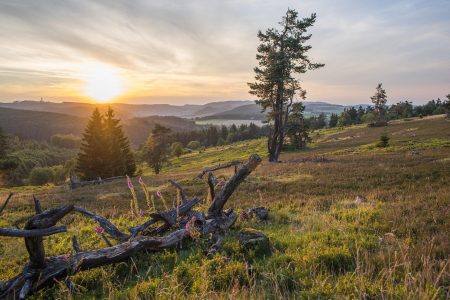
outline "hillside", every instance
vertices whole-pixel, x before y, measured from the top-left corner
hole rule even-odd
[[[211,258],[204,255],[210,245],[205,241],[183,241],[182,249],[153,253],[139,253],[131,260],[71,276],[71,280],[80,290],[79,298],[145,299],[168,298],[234,299],[239,298],[282,299],[448,299],[450,245],[448,240],[450,199],[450,121],[438,116],[429,118],[394,121],[386,128],[369,128],[362,126],[320,130],[313,136],[313,142],[306,151],[282,153],[281,163],[269,163],[265,160],[242,184],[226,205],[239,213],[248,207],[265,206],[269,208],[269,220],[265,222],[240,218],[226,236],[222,249]],[[13,222],[33,214],[32,194],[39,198],[45,208],[68,203],[83,207],[109,218],[122,229],[142,221],[130,218],[129,211],[131,197],[125,179],[114,182],[68,191],[66,187],[32,187],[15,189],[17,193],[0,218],[0,227],[12,226]],[[167,184],[168,177],[174,179],[184,186],[188,195],[206,196],[206,183],[194,177],[203,167],[219,164],[235,159],[246,159],[250,153],[265,154],[265,140],[261,139],[186,154],[173,161],[159,176],[144,168],[143,178],[152,193],[160,190],[162,197],[156,199],[158,208],[163,210],[163,201],[170,205],[176,194],[175,189]],[[71,236],[76,235],[82,250],[104,247],[106,242],[95,232],[96,224],[77,215],[68,218],[69,232],[46,237],[47,256],[68,253],[72,256]],[[0,237],[0,281],[9,279],[21,270],[26,258],[26,252],[21,239]],[[271,247],[245,251],[238,242],[239,231],[244,228],[260,229],[270,238]],[[72,297],[62,283],[36,296],[43,299]],[[390,146],[378,149],[375,144],[384,130],[388,131]],[[141,208],[145,207],[146,201],[137,179],[133,179]],[[219,178],[230,178],[233,170],[217,171]],[[353,202],[358,195],[363,195],[368,201],[358,205]],[[5,199],[8,190],[0,190],[0,199]],[[203,201],[199,208],[209,205]]]
[[[27,139],[45,140],[49,141],[52,135],[59,133],[69,134],[69,133],[80,136],[83,132],[87,123],[88,118],[83,118],[65,114],[40,111],[35,111],[0,108],[0,125],[7,134],[12,134]],[[145,141],[151,132],[155,124],[157,123],[170,128],[175,131],[179,131],[192,130],[200,128],[192,121],[182,118],[170,116],[150,116],[142,118],[132,118],[122,122],[125,134],[129,137],[131,142],[135,145],[140,145]]]
[[[202,121],[209,120],[218,120],[222,119],[229,120],[265,120],[265,113],[262,113],[260,106],[254,103],[251,103],[234,108],[229,110],[214,114],[209,115],[197,119]],[[312,102],[304,101],[305,109],[305,114],[308,116],[313,115],[317,115],[321,113],[329,114],[334,113],[338,114],[342,112],[346,106],[336,104],[332,104],[324,102]]]
[[[232,109],[241,105],[250,103],[250,101],[229,101],[213,102],[202,105],[184,105],[180,106],[165,104],[131,104],[117,103],[103,104],[97,103],[98,104],[70,102],[60,102],[62,103],[39,101],[18,101],[11,103],[4,103],[0,102],[0,107],[7,108],[48,112],[61,113],[86,118],[90,116],[94,108],[97,107],[102,111],[106,110],[109,106],[113,108],[118,116],[122,119],[128,119],[136,117],[144,117],[156,115],[161,116],[167,116],[190,117],[202,116]]]

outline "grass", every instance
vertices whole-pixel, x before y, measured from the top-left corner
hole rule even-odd
[[[207,241],[190,242],[185,250],[153,254],[142,253],[126,262],[78,274],[72,278],[82,293],[72,297],[76,299],[93,298],[130,299],[221,299],[228,298],[277,299],[281,298],[304,299],[352,298],[375,299],[449,299],[450,273],[449,259],[450,205],[450,122],[442,118],[393,122],[387,128],[391,146],[381,149],[373,146],[385,128],[368,128],[361,126],[320,131],[318,136],[313,135],[315,145],[306,151],[283,153],[282,163],[272,164],[265,161],[241,186],[226,205],[238,210],[263,205],[269,208],[269,221],[265,223],[239,220],[225,241],[223,249],[209,260],[203,253],[208,247]],[[128,216],[130,196],[124,179],[111,183],[70,191],[64,187],[30,188],[18,192],[0,219],[0,227],[12,226],[15,221],[32,215],[32,193],[41,198],[44,208],[64,203],[74,203],[113,219],[121,229],[137,222]],[[245,158],[251,153],[265,153],[265,140],[255,140],[185,155],[173,161],[163,174],[154,175],[146,168],[144,179],[153,191],[160,190],[166,200],[175,197],[175,190],[164,182],[168,178],[180,180],[190,195],[206,196],[206,184],[194,177],[203,167]],[[71,216],[63,220],[69,227],[69,232],[50,237],[45,240],[49,255],[71,252],[70,236],[76,234],[83,249],[94,249],[105,244],[94,231],[95,224],[78,216]],[[6,280],[18,272],[27,260],[25,247],[20,239],[0,238],[0,280]],[[261,229],[271,240],[271,249],[241,250],[237,241],[238,231],[245,228]],[[69,298],[67,288],[62,284],[39,294],[35,298]],[[369,201],[359,206],[353,204],[358,194],[364,195]],[[325,155],[327,162],[316,162],[305,159]],[[143,193],[138,189],[139,204],[143,207],[145,202]],[[223,177],[231,176],[231,169],[218,172]],[[1,191],[0,198],[4,199],[7,191]],[[418,150],[418,155],[411,154],[411,150]]]

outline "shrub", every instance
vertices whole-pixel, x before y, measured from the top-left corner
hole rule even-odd
[[[179,143],[174,143],[172,146],[172,155],[177,157],[178,159],[183,153],[183,148],[181,144]]]
[[[31,170],[29,178],[29,183],[32,185],[43,185],[47,183],[52,182],[54,179],[55,174],[52,168],[44,167],[36,167]]]
[[[389,146],[389,141],[390,139],[387,133],[388,132],[383,132],[380,137],[380,139],[376,146],[379,147],[385,147]]]
[[[186,147],[192,150],[196,150],[200,148],[201,147],[201,143],[198,141],[192,141],[188,143]]]

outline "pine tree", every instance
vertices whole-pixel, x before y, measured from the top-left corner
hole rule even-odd
[[[337,114],[333,113],[332,113],[330,117],[329,124],[328,126],[331,128],[333,128],[337,126],[339,116]]]
[[[387,101],[387,97],[386,92],[382,87],[382,83],[379,83],[377,87],[376,86],[376,91],[375,95],[371,97],[372,103],[374,103],[375,109],[375,110],[377,114],[378,121],[384,121],[385,115],[385,106]]]
[[[310,138],[308,132],[309,129],[305,121],[304,116],[304,112],[305,108],[302,102],[294,103],[291,111],[289,115],[288,121],[286,125],[286,134],[289,139],[290,143],[294,149],[302,149],[306,147],[306,145]]]
[[[82,142],[78,156],[77,165],[77,171],[83,179],[94,179],[100,177],[104,178],[108,175],[107,160],[108,159],[105,147],[106,141],[104,134],[103,119],[97,107],[88,122],[86,129],[83,135]]]
[[[152,167],[155,173],[158,175],[164,166],[168,161],[170,153],[170,129],[155,123],[155,127],[152,131],[152,134],[148,139],[146,143],[145,150],[145,156],[146,160],[150,167]]]
[[[250,90],[250,94],[254,95],[259,99],[255,102],[260,105],[263,111],[269,109],[268,118],[271,123],[272,128],[268,143],[269,161],[277,161],[284,141],[284,126],[288,118],[289,110],[292,106],[292,101],[297,94],[301,98],[305,98],[306,92],[301,88],[299,80],[293,76],[297,74],[302,74],[309,70],[317,69],[325,65],[312,63],[307,56],[307,52],[311,49],[311,45],[304,45],[311,38],[311,34],[306,34],[307,29],[315,24],[316,14],[312,14],[309,18],[298,19],[298,13],[294,10],[288,9],[285,16],[280,23],[281,30],[271,28],[264,33],[260,31],[257,36],[261,42],[257,49],[258,53],[256,57],[259,62],[259,66],[254,69],[256,74],[254,83],[249,83]]]
[[[130,175],[128,176],[133,176],[136,170],[136,166],[134,157],[131,151],[128,138],[124,134],[119,119],[115,118],[113,110],[109,107],[105,115],[104,122],[104,128],[106,143],[106,152],[105,154],[108,158],[108,177]]]

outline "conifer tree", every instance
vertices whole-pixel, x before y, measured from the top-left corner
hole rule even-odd
[[[257,36],[261,42],[257,49],[258,53],[256,57],[259,62],[259,66],[254,69],[256,74],[254,83],[249,83],[250,90],[250,94],[254,95],[259,99],[255,102],[260,105],[263,111],[269,109],[268,118],[271,123],[271,131],[268,142],[269,161],[277,161],[284,141],[284,128],[288,118],[289,110],[292,106],[292,101],[296,95],[304,99],[306,92],[301,88],[299,79],[294,75],[303,74],[308,70],[312,70],[325,66],[322,64],[312,63],[306,53],[311,49],[311,45],[306,45],[307,41],[311,38],[311,35],[306,33],[309,27],[314,25],[316,18],[316,14],[312,14],[309,18],[298,19],[298,13],[294,10],[288,9],[280,24],[281,30],[270,28],[264,33],[260,31]]]
[[[106,139],[105,139],[103,123],[103,118],[98,109],[96,107],[89,120],[87,126],[83,135],[82,142],[78,156],[77,163],[77,171],[83,179],[94,179],[100,177],[106,177],[108,173],[107,160],[107,152],[105,152]]]
[[[108,157],[107,162],[109,167],[108,170],[108,177],[129,175],[130,176],[134,175],[136,168],[134,157],[131,151],[128,138],[124,134],[119,119],[115,118],[113,110],[109,107],[105,115],[104,122],[104,127],[106,143],[105,145],[107,148],[105,153]]]
[[[289,139],[290,143],[294,149],[301,149],[305,148],[308,141],[310,140],[308,132],[309,129],[305,121],[304,117],[304,113],[305,107],[302,102],[294,103],[291,111],[289,115],[288,120],[286,126],[286,134]]]
[[[170,129],[160,125],[161,124],[155,124],[155,128],[152,130],[152,134],[148,139],[145,146],[145,156],[146,160],[150,167],[154,170],[155,174],[159,174],[162,169],[168,161],[170,153]]]
[[[385,105],[387,101],[387,97],[386,92],[382,87],[382,83],[379,83],[377,87],[376,86],[376,91],[375,95],[371,97],[372,103],[374,103],[375,110],[377,114],[378,121],[384,121],[385,113]]]

